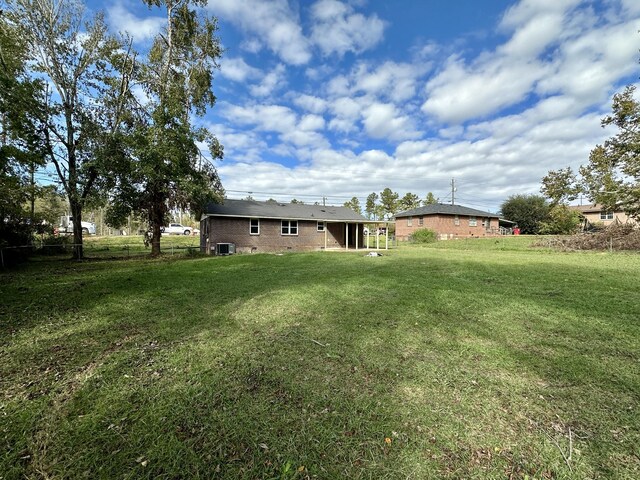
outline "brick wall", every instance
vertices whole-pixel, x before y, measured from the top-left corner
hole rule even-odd
[[[414,216],[411,220],[412,225],[408,225],[408,218],[404,217],[396,220],[396,236],[398,240],[406,241],[413,232],[420,229],[427,228],[436,232],[440,239],[458,238],[479,237],[492,236],[497,235],[499,229],[498,218],[480,217],[476,217],[476,226],[470,226],[470,217],[462,215],[458,216],[458,225],[456,225],[455,216],[451,215],[428,215],[422,216],[423,224],[419,225],[421,216]]]
[[[201,250],[205,251],[211,251],[211,247],[218,243],[234,243],[238,253],[320,250],[325,248],[325,232],[318,232],[316,221],[298,221],[298,235],[281,235],[281,220],[265,219],[259,219],[259,235],[250,235],[250,219],[244,218],[208,217],[201,223]],[[345,223],[326,223],[326,248],[345,248]],[[355,226],[350,224],[349,247],[355,246]],[[362,246],[363,236],[362,225],[359,225],[359,245]]]

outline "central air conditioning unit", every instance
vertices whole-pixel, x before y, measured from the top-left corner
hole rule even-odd
[[[235,244],[231,243],[217,243],[215,253],[216,251],[216,255],[228,255],[235,254]]]

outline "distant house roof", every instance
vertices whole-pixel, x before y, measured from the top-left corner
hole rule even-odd
[[[602,205],[598,204],[592,204],[590,205],[579,205],[569,206],[570,209],[576,211],[580,213],[598,213],[604,211],[609,211],[605,209],[604,209]]]
[[[462,206],[458,205],[444,204],[432,204],[421,207],[396,214],[395,217],[398,218],[413,216],[432,215],[440,214],[443,215],[458,215],[469,216],[484,217],[499,218],[499,215]]]
[[[240,200],[226,199],[221,204],[209,203],[203,212],[203,216],[214,216],[274,219],[307,220],[335,222],[369,222],[366,218],[346,207],[311,205],[270,201]]]

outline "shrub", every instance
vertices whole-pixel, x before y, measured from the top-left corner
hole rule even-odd
[[[540,223],[540,234],[547,234],[568,235],[576,233],[580,224],[580,218],[578,212],[570,209],[565,205],[560,204],[552,207],[549,212],[548,220]]]
[[[426,228],[417,230],[411,234],[410,239],[411,243],[418,243],[423,244],[436,242],[437,238],[437,233],[434,231]]]
[[[0,220],[0,245],[2,260],[2,267],[12,266],[23,262],[26,260],[31,251],[32,226],[23,218],[16,217],[12,218],[7,218]]]

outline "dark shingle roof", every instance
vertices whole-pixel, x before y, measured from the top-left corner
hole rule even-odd
[[[225,199],[223,204],[209,203],[205,208],[203,215],[234,217],[259,218],[289,219],[294,220],[337,221],[364,222],[368,220],[347,207],[295,204],[270,201],[266,202],[251,200],[241,200]]]
[[[447,215],[458,215],[469,216],[484,217],[499,218],[499,215],[462,206],[458,205],[442,204],[432,204],[396,214],[395,217],[398,218],[413,216],[430,215],[440,214]]]

